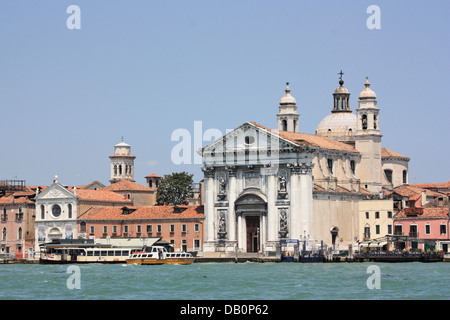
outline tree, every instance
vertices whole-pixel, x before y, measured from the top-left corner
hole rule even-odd
[[[157,205],[177,205],[188,204],[189,200],[188,199],[192,194],[193,174],[189,174],[186,172],[181,172],[179,173],[173,173],[169,175],[164,175],[160,182],[158,186],[157,195]]]

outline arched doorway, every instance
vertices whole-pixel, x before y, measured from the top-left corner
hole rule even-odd
[[[334,250],[336,243],[336,241],[339,231],[339,228],[335,226],[330,230],[332,241],[332,246]]]
[[[62,239],[62,235],[61,231],[57,228],[52,228],[48,233],[48,237],[50,241],[54,239]]]
[[[265,240],[265,228],[267,201],[266,197],[257,189],[253,190],[247,190],[239,196],[235,203],[236,212],[238,219],[238,247],[242,250],[249,253],[256,253],[261,250]]]

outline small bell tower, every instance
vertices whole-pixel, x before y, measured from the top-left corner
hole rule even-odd
[[[362,187],[368,189],[371,193],[378,194],[381,189],[382,185],[381,136],[379,122],[379,109],[377,105],[376,93],[370,89],[370,82],[366,76],[365,89],[359,94],[358,108],[356,109],[357,121],[357,128],[355,138],[355,147],[361,154],[361,161],[359,167],[359,175]]]
[[[297,111],[297,107],[295,98],[290,94],[291,90],[289,87],[289,82],[286,83],[285,95],[281,99],[279,103],[279,113],[277,114],[277,118],[278,130],[282,131],[295,132],[299,132],[299,115]]]
[[[114,146],[114,155],[108,156],[111,160],[111,176],[110,183],[114,183],[123,180],[129,180],[134,182],[134,162],[135,156],[131,155],[131,146],[124,142],[122,136],[122,141]]]

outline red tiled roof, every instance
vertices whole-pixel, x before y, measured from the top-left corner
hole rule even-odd
[[[437,189],[446,189],[450,188],[450,181],[446,181],[448,182],[440,183],[429,183],[415,184],[411,184],[411,186],[428,189],[428,188]]]
[[[129,180],[122,180],[102,188],[99,190],[107,191],[111,191],[115,192],[120,191],[153,191],[149,188],[136,183]]]
[[[125,199],[123,196],[110,191],[100,190],[78,189],[76,191],[79,200],[91,201],[108,202],[117,202],[126,204],[130,204],[133,202],[132,201]],[[73,187],[69,187],[68,190],[72,192],[74,192]]]
[[[427,196],[438,197],[443,195],[443,194],[425,189],[417,187],[410,185],[403,185],[396,187],[394,190],[394,192],[404,197],[412,198],[413,197],[419,194],[420,195],[422,194],[422,190],[424,190]],[[416,199],[410,199],[413,200],[418,200],[418,196]]]
[[[0,205],[3,204],[3,205],[12,204],[20,204],[31,203],[31,201],[29,201],[28,197],[24,196],[18,196],[14,194],[10,194],[12,195],[0,197]]]
[[[382,158],[386,158],[393,157],[400,158],[409,159],[408,157],[401,155],[393,151],[383,147],[381,149],[381,154]]]
[[[161,178],[161,176],[155,174],[151,174],[147,176],[144,177],[147,178],[156,177],[157,178]]]
[[[408,215],[405,213],[405,209],[401,211],[396,214],[395,219],[408,218],[415,218],[413,219],[422,218],[449,218],[449,208],[447,207],[435,207],[431,208],[419,208],[424,210],[422,214],[412,215]]]
[[[300,146],[311,146],[318,147],[322,149],[341,150],[350,152],[359,153],[355,148],[345,143],[340,142],[332,138],[315,135],[296,132],[290,132],[271,129],[265,127],[255,122],[248,122],[251,124],[275,134],[282,138],[294,143]]]
[[[79,217],[80,220],[131,220],[154,219],[173,219],[196,218],[204,218],[204,210],[203,206],[178,206],[186,208],[185,210],[179,213],[175,213],[174,206],[162,206],[140,207],[126,207],[130,209],[137,209],[128,214],[123,214],[123,207],[91,208]]]

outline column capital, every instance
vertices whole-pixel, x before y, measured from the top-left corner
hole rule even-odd
[[[213,167],[209,166],[205,166],[200,170],[202,170],[206,178],[213,178],[214,176],[215,170],[217,170]]]
[[[225,165],[225,170],[227,170],[229,175],[229,177],[235,177],[237,172],[237,170],[236,166],[232,165],[227,165],[226,167]]]
[[[290,170],[291,174],[304,174],[311,173],[314,166],[314,164],[312,163],[288,163],[287,166]]]

